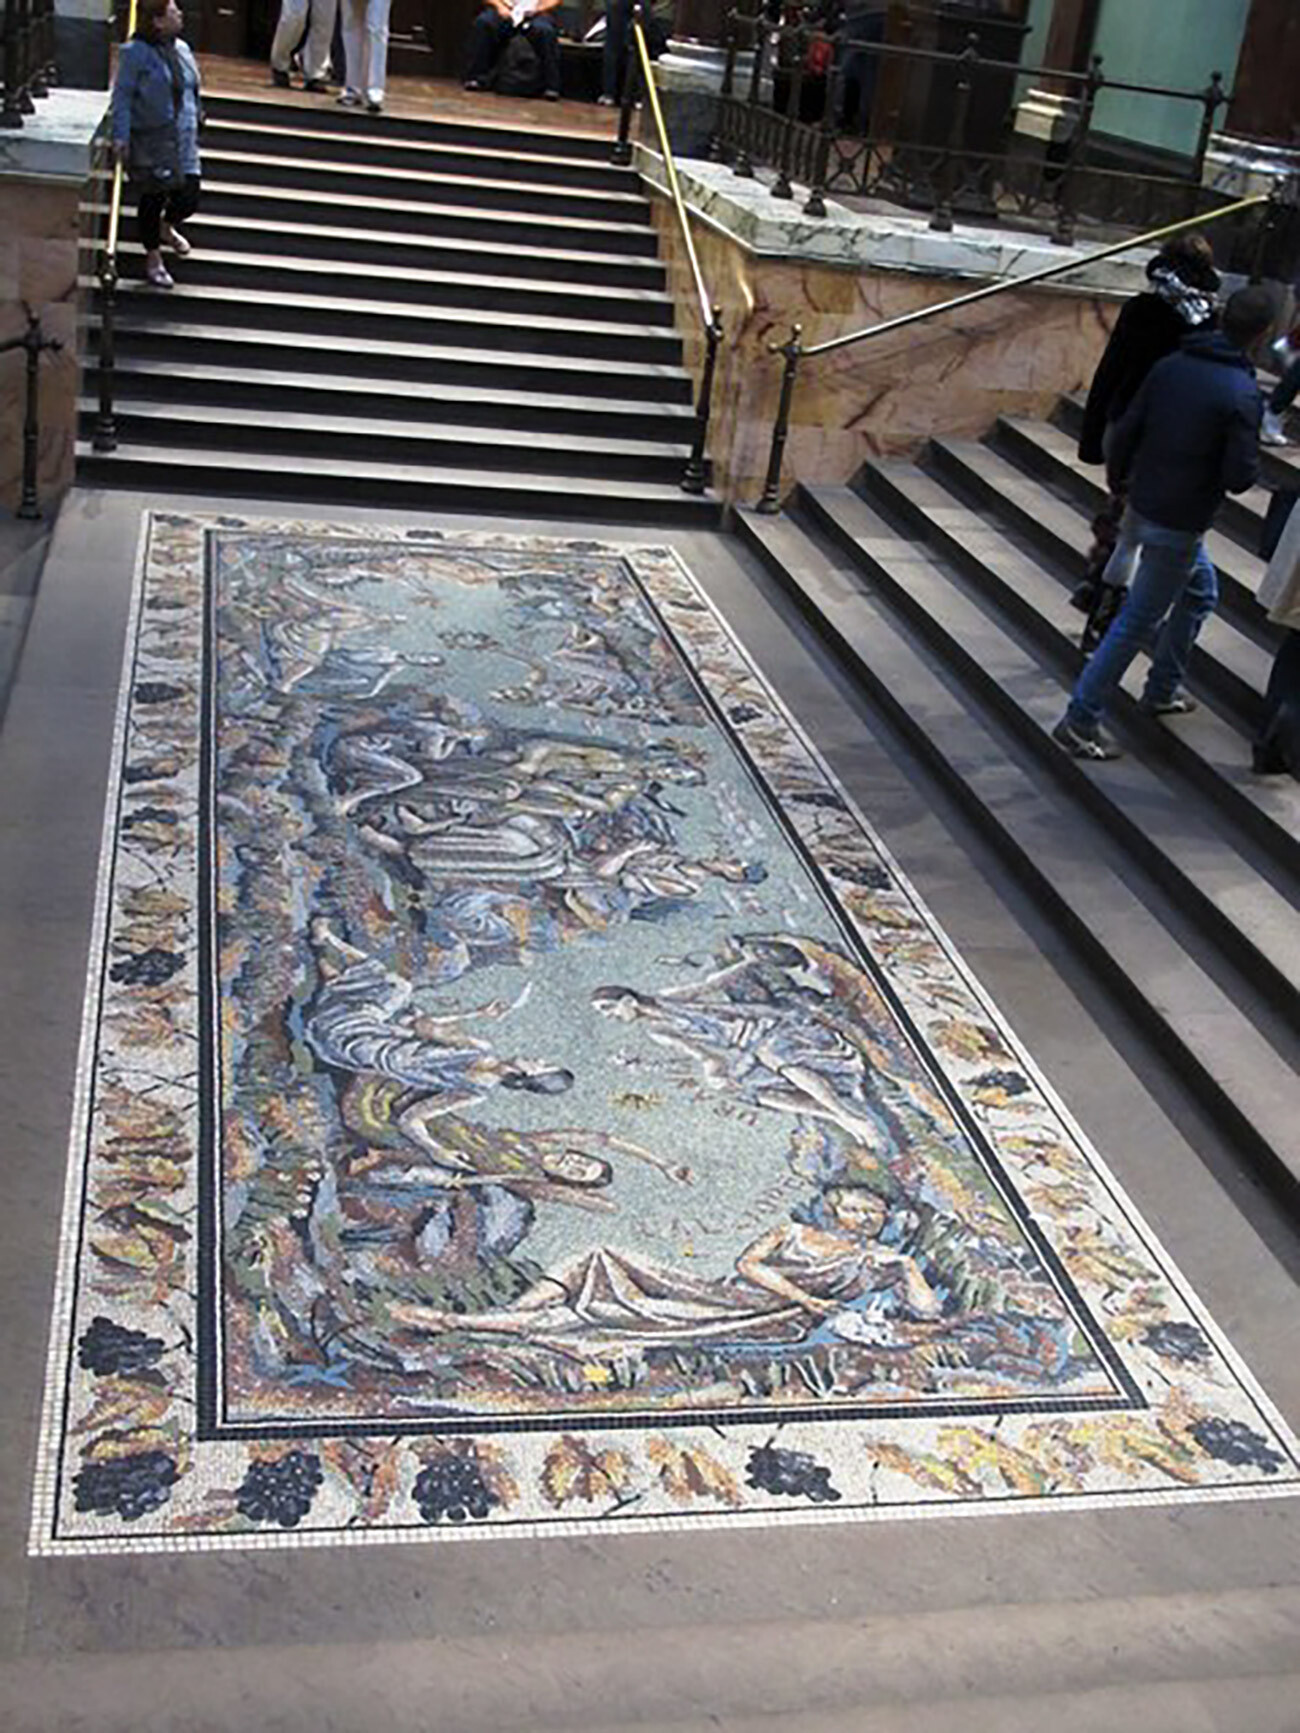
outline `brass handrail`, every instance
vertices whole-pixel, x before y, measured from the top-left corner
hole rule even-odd
[[[707,328],[713,315],[713,309],[704,280],[679,183],[674,156],[669,142],[647,42],[642,24],[642,9],[638,5],[634,10],[632,27],[640,63],[641,77],[649,104],[663,159],[668,189],[682,233],[701,313],[702,324]]]
[[[101,312],[98,360],[99,374],[99,406],[93,439],[96,451],[113,451],[117,446],[116,428],[113,410],[113,380],[115,364],[115,300],[119,277],[117,259],[123,192],[124,166],[113,149],[112,178],[107,230],[97,272],[101,296]],[[125,40],[129,41],[135,32],[137,19],[137,0],[129,0]],[[110,149],[112,134],[112,98],[110,98]]]
[[[1275,193],[1253,195],[1205,213],[1150,230],[1067,261],[993,283],[949,299],[807,347],[802,344],[802,327],[796,323],[786,344],[769,343],[768,352],[786,357],[764,488],[757,510],[768,515],[780,510],[780,475],[789,426],[791,402],[799,363],[805,358],[818,356],[937,317],[955,310],[1073,272],[1132,250],[1158,243],[1172,236],[1275,201]]]
[[[681,483],[684,492],[703,493],[707,479],[704,458],[717,356],[722,336],[722,308],[711,300],[696,249],[661,106],[644,26],[645,10],[639,0],[632,10],[631,28],[637,55],[639,79],[628,68],[622,96],[619,134],[613,161],[625,165],[631,162],[630,125],[638,83],[644,88],[658,139],[669,194],[683,238],[706,343],[706,351],[696,408],[696,429],[691,452]]]

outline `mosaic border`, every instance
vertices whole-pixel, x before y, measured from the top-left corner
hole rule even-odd
[[[32,1551],[40,1554],[165,1551],[645,1531],[1025,1511],[1295,1495],[1300,1486],[1295,1439],[989,999],[822,755],[735,638],[722,615],[672,549],[492,532],[441,532],[265,519],[159,513],[143,516],[116,719],[71,1131],[64,1223],[33,1513]],[[837,892],[865,946],[891,954],[902,925],[924,933],[987,1026],[1029,1079],[1055,1131],[1054,1152],[1096,1183],[1117,1220],[1173,1293],[1173,1307],[1212,1347],[1234,1387],[1235,1414],[1248,1413],[1269,1431],[1265,1440],[1239,1418],[1226,1420],[1238,1452],[1216,1455],[1217,1479],[1204,1480],[1176,1456],[1188,1440],[1147,1427],[1134,1448],[1164,1453],[1173,1484],[1137,1485],[1121,1448],[1100,1484],[1035,1491],[1015,1481],[1031,1471],[1007,1438],[979,1434],[963,1492],[917,1479],[909,1497],[879,1485],[886,1421],[840,1418],[845,1443],[821,1420],[739,1418],[714,1431],[726,1447],[682,1439],[690,1428],[644,1420],[636,1430],[646,1448],[633,1463],[629,1437],[611,1424],[606,1449],[588,1448],[578,1480],[588,1492],[559,1500],[539,1498],[555,1454],[575,1427],[551,1420],[509,1439],[516,1456],[506,1463],[498,1443],[450,1445],[475,1452],[501,1494],[490,1522],[455,1525],[395,1521],[385,1511],[360,1527],[329,1520],[330,1501],[310,1528],[267,1531],[229,1526],[229,1512],[188,1509],[183,1533],[119,1526],[110,1533],[56,1531],[63,1445],[74,1424],[85,1431],[86,1411],[78,1412],[71,1378],[84,1190],[92,1160],[90,1104],[106,1004],[103,981],[112,934],[116,855],[135,674],[147,659],[146,583],[169,535],[189,545],[191,589],[211,529],[385,543],[580,551],[621,559],[649,594],[668,632],[689,641],[691,665],[720,708],[716,679],[748,714],[730,727],[777,797],[773,775],[812,777],[835,795],[833,821],[823,806],[781,805],[784,817],[813,855],[845,822],[871,847],[892,884],[849,910],[849,896]],[[802,1493],[796,1505],[766,1493],[751,1477],[756,1452],[831,1460],[835,1501]],[[181,1448],[231,1460],[217,1484],[229,1484],[244,1445],[190,1441]],[[960,1093],[961,1079],[941,1043],[930,1045],[942,1072]],[[1145,1382],[1173,1387],[1170,1371],[1151,1353]],[[982,1109],[994,1147],[1024,1126],[999,1129]],[[885,967],[894,989],[914,1012],[892,964]],[[1245,1437],[1258,1438],[1253,1464],[1241,1457]],[[365,1436],[382,1452],[386,1435],[373,1426]],[[876,1452],[872,1470],[847,1459]],[[1257,1478],[1224,1472],[1254,1466]],[[907,1475],[927,1473],[919,1458]]]

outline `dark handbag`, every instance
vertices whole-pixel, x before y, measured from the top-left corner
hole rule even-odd
[[[134,186],[142,193],[156,193],[174,190],[181,183],[179,138],[175,122],[170,122],[162,127],[141,131],[133,130],[130,139],[128,157],[128,174]]]

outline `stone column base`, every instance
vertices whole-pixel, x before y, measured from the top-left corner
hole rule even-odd
[[[1045,148],[1068,143],[1078,124],[1081,104],[1077,98],[1041,89],[1031,89],[1017,107],[1014,130],[1018,137],[1034,141]]]

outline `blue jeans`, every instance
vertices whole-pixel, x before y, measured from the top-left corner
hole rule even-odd
[[[1137,569],[1124,605],[1079,678],[1069,703],[1069,722],[1087,732],[1094,732],[1134,656],[1159,632],[1143,694],[1145,701],[1160,704],[1173,698],[1183,680],[1189,656],[1202,625],[1216,607],[1218,595],[1217,573],[1205,550],[1202,533],[1165,528],[1129,510],[1129,533],[1142,547]]]

